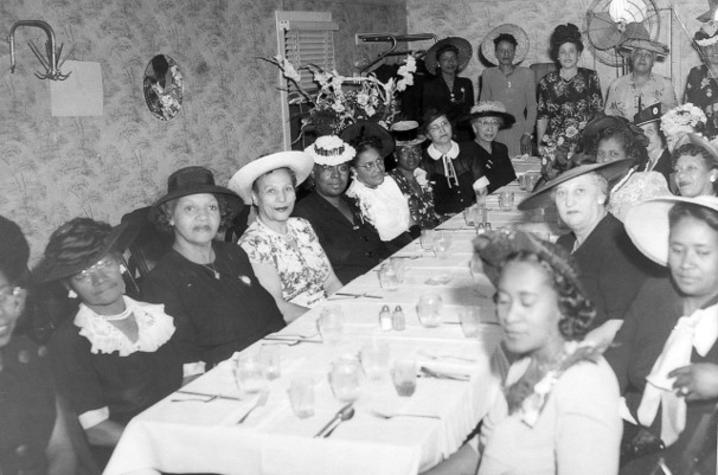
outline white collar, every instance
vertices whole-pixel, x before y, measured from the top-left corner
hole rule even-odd
[[[427,149],[427,154],[434,160],[438,160],[444,157],[447,157],[453,160],[457,158],[459,154],[460,149],[458,143],[452,140],[451,143],[451,147],[448,152],[445,153],[438,150],[432,142]]]
[[[122,296],[128,310],[127,315],[133,314],[138,328],[138,340],[133,343],[118,329],[109,321],[114,319],[100,315],[84,304],[81,304],[73,323],[80,328],[79,334],[87,339],[92,345],[91,350],[92,354],[118,352],[121,357],[128,356],[137,351],[154,352],[170,339],[175,332],[174,319],[165,313],[163,304],[152,304],[136,301],[126,296]]]

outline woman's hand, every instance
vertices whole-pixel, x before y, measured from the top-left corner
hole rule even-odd
[[[526,154],[531,155],[532,151],[532,139],[531,135],[527,134],[523,134],[520,140],[520,148],[521,154]]]
[[[718,398],[718,365],[711,363],[695,363],[690,365],[678,368],[670,372],[667,376],[676,378],[673,384],[679,395],[683,396],[688,400],[698,400]]]

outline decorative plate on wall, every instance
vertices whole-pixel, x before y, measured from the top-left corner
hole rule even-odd
[[[161,120],[170,120],[177,116],[180,112],[183,99],[183,78],[179,67],[171,56],[160,54],[152,57],[145,70],[143,84],[144,97],[150,112],[157,118]]]

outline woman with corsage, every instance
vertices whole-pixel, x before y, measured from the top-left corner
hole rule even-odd
[[[276,153],[258,158],[239,169],[230,180],[228,186],[239,194],[246,203],[251,203],[256,207],[257,217],[240,238],[238,244],[247,254],[259,281],[274,299],[286,322],[292,321],[336,291],[342,286],[310,223],[306,219],[291,217],[296,199],[295,187],[307,179],[313,167],[313,158],[305,152],[290,151]]]
[[[651,279],[646,282],[626,315],[624,324],[606,355],[616,374],[625,403],[622,414],[625,421],[622,451],[622,474],[666,473],[681,474],[716,474],[716,402],[718,398],[718,265],[718,197],[700,196],[695,198],[673,197],[658,198],[638,204],[628,212],[625,223],[628,234],[640,251],[657,263],[668,268],[671,278]]]
[[[360,121],[344,129],[341,134],[342,139],[351,144],[357,153],[350,163],[353,179],[345,194],[354,201],[363,220],[370,223],[377,231],[382,241],[386,241],[392,250],[397,250],[412,241],[412,233],[418,229],[410,213],[409,201],[395,180],[385,172],[385,160],[394,149],[394,138],[384,129],[374,122]]]
[[[452,139],[452,133],[453,127],[446,114],[438,110],[428,110],[423,119],[423,129],[431,142],[424,152],[421,167],[428,172],[429,181],[433,184],[435,211],[440,214],[451,214],[460,212],[475,202],[477,195],[487,194],[490,182],[484,175],[483,167],[479,159],[479,146],[475,141],[457,142]]]
[[[163,256],[142,284],[143,295],[148,301],[165,304],[165,308],[176,320],[178,344],[182,350],[184,363],[201,361],[211,366],[230,357],[266,335],[282,328],[285,323],[272,297],[263,287],[254,272],[246,253],[240,247],[216,239],[219,229],[228,223],[243,205],[239,196],[229,189],[215,185],[213,174],[206,168],[193,166],[180,169],[169,176],[167,193],[155,202],[150,212],[151,218],[161,230],[174,236],[172,249]]]
[[[108,224],[87,218],[75,218],[61,226],[52,233],[41,262],[33,271],[37,282],[61,281],[68,290],[69,297],[79,299],[79,307],[74,317],[63,322],[51,337],[50,346],[55,377],[59,391],[69,402],[72,410],[77,413],[100,466],[106,463],[125,426],[131,418],[181,386],[183,377],[183,366],[174,340],[176,329],[173,318],[165,312],[164,306],[137,301],[126,296],[119,252],[129,244],[132,232],[129,227],[122,225],[112,229]]]
[[[495,298],[498,317],[504,332],[504,346],[515,357],[504,382],[504,392],[499,392],[481,427],[479,454],[468,444],[435,469],[435,473],[474,473],[477,462],[479,475],[509,474],[585,474],[608,475],[617,473],[621,432],[618,385],[609,365],[593,347],[581,343],[595,314],[595,309],[582,290],[575,265],[569,255],[556,246],[527,233],[499,231],[480,236],[475,242],[475,251],[498,289]]]
[[[394,179],[402,192],[407,197],[412,221],[423,229],[432,229],[440,222],[434,210],[434,203],[431,184],[429,182],[427,172],[420,167],[422,155],[421,145],[427,138],[419,133],[419,124],[415,121],[401,121],[393,124],[391,130],[394,137],[396,146],[394,154],[397,164],[396,168],[389,172],[389,176]]]

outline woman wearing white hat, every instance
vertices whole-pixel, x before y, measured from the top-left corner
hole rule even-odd
[[[238,193],[245,203],[251,203],[256,207],[257,218],[240,238],[238,243],[247,253],[253,268],[261,284],[274,298],[286,321],[290,322],[327,296],[340,288],[341,284],[311,225],[304,218],[291,218],[296,198],[295,187],[307,178],[313,167],[313,158],[305,152],[287,151],[261,157],[244,166],[231,177],[228,187]]]
[[[537,115],[536,86],[533,72],[529,68],[518,66],[525,58],[529,48],[529,41],[527,33],[517,25],[504,24],[495,28],[482,40],[480,50],[485,59],[496,66],[484,70],[479,79],[481,86],[480,101],[498,101],[505,105],[507,111],[516,119],[516,123],[499,132],[497,140],[507,146],[510,157],[531,153],[532,137]]]
[[[637,457],[624,466],[621,473],[653,473],[660,456],[671,471],[661,473],[715,473],[715,411],[718,394],[718,252],[718,198],[702,196],[695,198],[671,197],[658,198],[641,203],[630,209],[626,217],[626,230],[635,244],[645,255],[670,271],[670,278],[647,280],[626,315],[624,324],[606,355],[617,376],[626,404],[623,417],[629,423],[624,431],[624,453],[645,456]],[[658,451],[661,444],[667,449]]]

